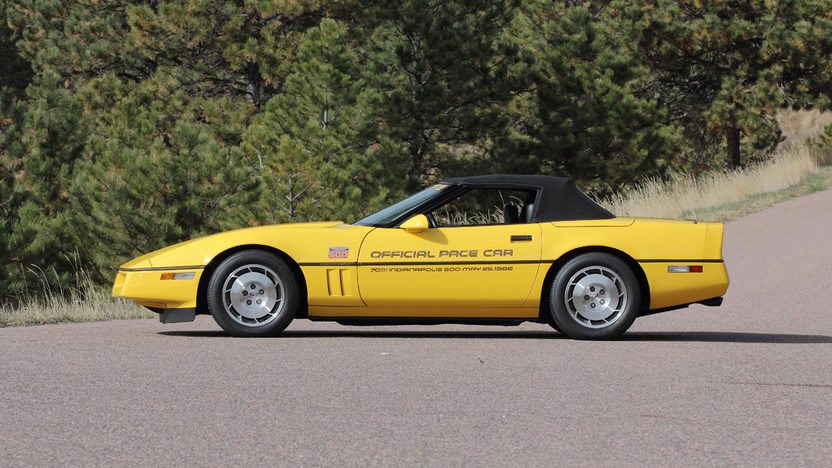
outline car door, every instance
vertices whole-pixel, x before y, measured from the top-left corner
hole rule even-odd
[[[519,308],[527,301],[540,266],[541,250],[541,230],[539,225],[523,222],[519,213],[529,211],[537,193],[529,191],[509,190],[497,188],[472,188],[447,204],[422,215],[430,220],[426,229],[414,231],[397,227],[375,229],[366,236],[359,254],[359,287],[362,299],[370,307],[391,308],[391,316],[396,314],[395,309],[412,308]]]

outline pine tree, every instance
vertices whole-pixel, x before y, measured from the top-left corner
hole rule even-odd
[[[15,178],[15,192],[19,194],[17,209],[8,242],[17,273],[26,275],[30,273],[49,286],[58,289],[60,285],[75,283],[77,266],[75,247],[78,243],[75,229],[76,225],[71,215],[69,190],[74,172],[83,153],[85,140],[90,128],[77,96],[51,71],[43,71],[26,90],[26,108],[19,121],[20,169]],[[24,277],[19,282],[31,280]]]
[[[392,190],[396,194],[397,181],[402,181],[404,174],[396,174],[395,167],[400,164],[397,148],[379,136],[378,109],[381,95],[365,81],[365,67],[349,40],[344,26],[328,18],[317,27],[307,30],[298,47],[296,60],[292,65],[280,94],[272,98],[265,106],[264,111],[247,130],[241,150],[262,175],[264,183],[263,218],[272,221],[295,221],[311,219],[356,219],[383,203]]]
[[[187,99],[177,81],[168,77],[157,77],[143,81],[140,85],[127,88],[111,76],[96,82],[98,96],[112,94],[114,105],[98,125],[87,146],[88,156],[73,183],[74,216],[83,226],[84,256],[92,261],[102,277],[111,277],[113,267],[120,262],[143,253],[195,237],[231,228],[246,226],[251,222],[252,207],[258,197],[257,182],[245,165],[234,159],[233,147],[222,144],[217,127],[240,118],[234,111],[212,116],[198,99]]]
[[[65,79],[72,77],[89,78],[108,72],[115,73],[124,78],[137,79],[142,76],[142,64],[137,60],[128,37],[128,8],[136,2],[128,0],[75,0],[71,2],[50,2],[46,1],[16,2],[10,13],[10,24],[20,31],[23,40],[18,44],[21,51],[37,65],[37,71],[48,68]]]
[[[197,0],[186,2],[175,0],[135,5],[129,9],[129,19],[131,44],[141,61],[154,71],[160,68],[177,77],[192,94],[208,97],[215,96],[228,96],[245,98],[259,109],[280,86],[285,77],[286,63],[292,61],[297,38],[304,30],[317,24],[324,15],[323,0],[286,0],[270,1],[248,0],[231,2],[224,0]]]
[[[25,108],[15,123],[23,146],[15,183],[21,195],[7,242],[17,270],[47,271],[48,281],[60,285],[73,281],[78,255],[104,269],[132,254],[191,236],[249,222],[229,222],[224,202],[244,193],[247,201],[257,197],[256,178],[235,162],[236,173],[226,167],[258,102],[251,96],[252,60],[275,53],[291,56],[293,31],[316,19],[321,7],[308,2],[189,2],[135,2],[124,0],[83,0],[76,2],[27,2],[14,5],[9,20],[20,55],[33,64],[34,82],[28,88]],[[187,159],[197,179],[185,179],[183,186],[195,189],[194,196],[203,195],[206,206],[219,208],[197,217],[184,194],[160,191],[170,205],[164,214],[174,219],[141,236],[132,250],[126,248],[128,232],[117,235],[119,218],[115,213],[118,203],[140,203],[129,194],[150,193],[150,183],[185,177],[175,171],[177,158]],[[224,182],[226,186],[209,190],[204,182],[210,170],[213,183]],[[155,218],[159,204],[145,212],[139,209],[136,217]],[[100,249],[99,239],[113,239],[115,250]],[[127,187],[127,175],[137,178],[135,189]],[[107,181],[125,165],[121,178]],[[168,92],[172,82],[179,92]],[[133,127],[130,132],[120,132],[121,127]],[[102,187],[108,181],[114,190]],[[146,171],[150,180],[140,179]]]
[[[832,50],[832,3],[828,0],[788,0],[780,1],[750,0],[734,2],[698,0],[693,1],[656,0],[648,2],[614,2],[611,11],[631,38],[631,51],[646,62],[657,77],[673,113],[687,128],[692,141],[699,129],[706,129],[725,143],[725,167],[734,168],[743,166],[742,148],[751,155],[765,153],[779,141],[779,129],[773,115],[784,105],[828,107],[832,60],[826,51]]]
[[[18,188],[17,181],[21,174],[25,152],[21,143],[21,125],[25,111],[25,91],[32,79],[31,65],[20,55],[15,44],[19,38],[19,33],[10,27],[7,20],[7,10],[8,6],[5,2],[0,4],[0,303],[6,302],[2,299],[20,286],[14,278],[18,277],[19,258],[10,248],[10,235],[16,225],[18,212],[24,194]]]
[[[14,32],[14,47],[10,49],[29,65],[30,80],[25,87],[25,96],[18,100],[18,111],[14,119],[14,201],[5,244],[9,252],[8,260],[4,259],[10,279],[7,294],[18,295],[27,285],[38,284],[57,292],[77,282],[79,269],[78,248],[81,244],[78,234],[79,225],[72,215],[71,186],[75,171],[83,157],[87,137],[91,132],[90,121],[78,92],[88,76],[95,73],[95,69],[88,66],[90,57],[110,57],[105,46],[107,42],[97,40],[98,35],[111,27],[111,16],[104,14],[91,24],[82,19],[92,17],[86,9],[93,7],[95,2],[20,2],[9,6],[5,25]]]
[[[487,139],[503,130],[502,108],[522,85],[512,73],[514,66],[522,60],[517,48],[501,39],[503,32],[511,21],[518,2],[513,0],[497,1],[469,0],[436,1],[432,0],[407,0],[398,2],[373,1],[354,6],[370,38],[370,51],[380,88],[385,90],[384,115],[386,134],[403,146],[409,155],[408,176],[411,189],[442,173],[452,159],[468,145],[483,145]]]
[[[536,1],[526,4],[514,25],[516,40],[535,57],[535,63],[527,69],[531,84],[530,91],[519,95],[511,107],[515,122],[508,136],[499,140],[493,155],[498,169],[521,172],[541,172],[569,177],[581,184],[603,193],[618,190],[640,177],[659,174],[672,160],[678,140],[675,129],[665,123],[666,119],[658,102],[647,90],[646,72],[622,49],[621,40],[602,13],[588,5],[555,4],[549,1]]]
[[[13,287],[12,283],[15,276],[18,258],[10,249],[10,234],[15,226],[21,197],[20,193],[16,192],[16,180],[19,175],[22,165],[22,152],[19,142],[19,127],[16,123],[21,120],[22,106],[12,90],[8,88],[0,88],[0,298],[5,297]]]
[[[14,26],[9,19],[9,6],[8,2],[1,2],[0,7],[0,89],[5,89],[4,96],[12,95],[19,98],[31,82],[32,78],[32,71],[31,64],[19,52],[16,43],[20,40],[21,32],[13,27]]]
[[[108,282],[114,266],[125,258],[191,237],[245,225],[317,219],[355,219],[424,183],[451,173],[528,172],[567,175],[598,192],[616,191],[636,178],[672,170],[703,170],[718,162],[734,167],[764,155],[779,139],[773,115],[781,106],[829,108],[832,70],[832,0],[671,1],[435,0],[312,0],[191,0],[187,1],[81,0],[71,1],[0,1],[0,294],[6,300],[37,280],[56,290],[74,282],[77,267],[94,266],[97,281]],[[718,145],[728,156],[714,159]]]

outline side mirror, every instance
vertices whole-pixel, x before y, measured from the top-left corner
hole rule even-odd
[[[429,228],[429,222],[426,216],[422,214],[418,214],[408,219],[401,224],[400,228],[408,232],[413,233],[419,233],[424,231]]]

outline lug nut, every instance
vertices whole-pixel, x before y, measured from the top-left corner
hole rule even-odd
[[[603,289],[601,289],[600,292],[601,295],[604,295],[605,294],[605,290]]]
[[[251,300],[247,300],[246,303],[247,305],[251,305],[252,303],[252,301]]]
[[[593,286],[591,288],[590,286],[590,291],[593,292],[594,292],[596,288]]]
[[[261,289],[259,292],[259,294],[262,294],[260,295],[264,294],[264,290]]]
[[[601,305],[605,304],[605,300],[603,299],[602,298],[599,302],[601,303],[599,304],[603,304]]]
[[[258,305],[262,303],[262,300],[259,299],[256,301]]]
[[[251,287],[252,290],[256,289],[256,285],[252,284]]]
[[[591,303],[590,306],[591,308],[595,308],[596,306],[596,304],[595,303]]]
[[[248,295],[248,291],[244,290],[243,289],[242,293],[245,297],[246,296]]]
[[[583,298],[585,299],[583,300],[589,300],[590,298],[590,296],[589,295],[585,295]]]

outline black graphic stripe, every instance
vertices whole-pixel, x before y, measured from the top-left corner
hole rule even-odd
[[[399,266],[422,265],[486,265],[509,264],[538,264],[544,262],[540,260],[502,260],[500,261],[442,261],[420,262],[366,262],[358,263],[358,266]]]
[[[299,263],[299,266],[303,267],[306,266],[337,266],[335,267],[341,266],[345,267],[354,266],[360,265],[356,262],[307,262],[305,263]]]
[[[373,266],[416,266],[455,265],[488,265],[511,264],[550,264],[556,261],[551,259],[544,259],[540,260],[506,260],[484,261],[438,261],[424,262],[420,261],[414,262],[312,262],[298,263],[303,267],[321,266],[338,267]],[[635,260],[639,263],[724,263],[724,260],[720,259],[693,260],[687,259],[647,259],[643,260]]]
[[[640,259],[642,260],[635,260],[640,263],[724,263],[724,259]]]
[[[353,262],[349,263],[339,262],[320,262],[300,263],[299,266],[420,266],[424,265],[428,266],[437,265],[484,265],[507,264],[529,264],[550,263],[549,261],[533,260],[503,260],[501,261],[457,261],[407,262]]]

